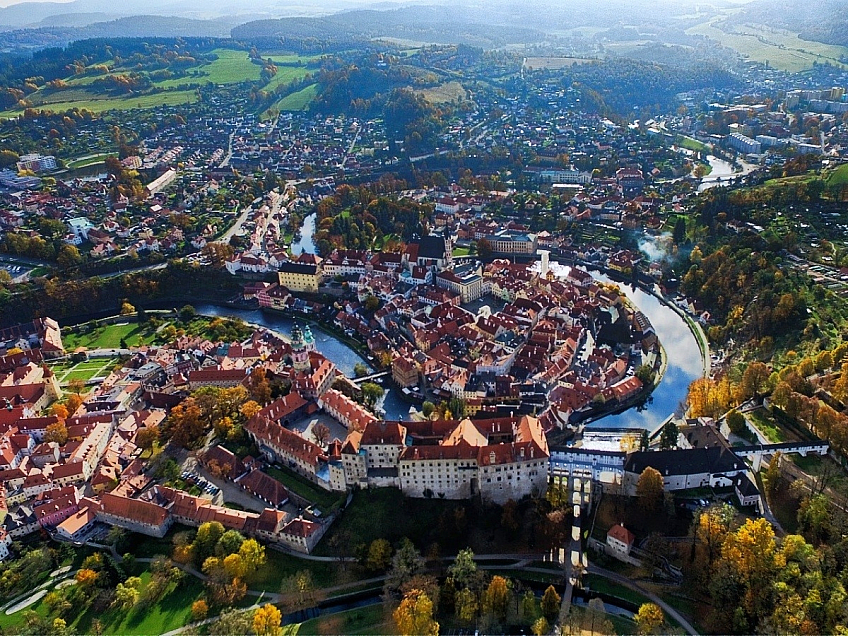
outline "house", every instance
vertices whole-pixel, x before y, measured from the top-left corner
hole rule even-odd
[[[618,524],[613,526],[607,533],[606,544],[615,552],[625,555],[629,555],[635,541],[635,535],[622,524]]]
[[[750,506],[755,506],[759,507],[761,503],[761,495],[756,485],[747,473],[742,475],[738,475],[734,481],[734,491],[741,507]]]
[[[736,476],[744,474],[747,470],[745,462],[726,446],[660,451],[640,451],[629,454],[624,467],[624,482],[626,491],[629,496],[635,496],[637,483],[642,472],[649,466],[658,471],[663,477],[665,491],[683,490],[693,488],[730,486]]]
[[[299,263],[293,262],[281,263],[278,269],[278,281],[280,285],[293,292],[300,292],[317,293],[322,274],[322,268],[320,264]]]
[[[56,531],[60,536],[72,541],[82,541],[94,526],[96,522],[96,511],[91,508],[86,506],[69,517],[56,526]]]
[[[128,529],[132,531],[161,538],[165,535],[173,522],[173,518],[168,513],[166,509],[154,503],[138,499],[133,499],[110,493],[101,495],[101,508],[97,511],[97,519],[106,523]]]

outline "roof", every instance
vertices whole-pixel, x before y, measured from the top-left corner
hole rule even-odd
[[[284,262],[279,265],[278,271],[286,273],[309,275],[316,275],[318,269],[317,265],[308,263]]]
[[[269,475],[259,470],[253,470],[237,482],[241,486],[251,493],[275,506],[280,507],[288,501],[289,497],[288,492],[283,484]]]
[[[406,428],[398,422],[392,421],[371,421],[362,433],[361,445],[391,444],[396,445],[403,445],[405,442],[406,432]]]
[[[631,547],[635,541],[635,535],[621,524],[619,524],[614,526],[608,531],[607,536],[622,542]]]
[[[712,447],[681,450],[653,451],[642,451],[631,453],[625,463],[625,472],[640,474],[649,466],[657,470],[664,476],[679,475],[712,474],[737,471],[745,467],[743,460],[738,457],[729,449],[722,447]]]
[[[101,496],[101,510],[104,514],[148,525],[159,526],[165,522],[168,516],[167,510],[159,505],[142,500],[123,497],[111,493],[107,493]]]
[[[445,239],[440,236],[425,236],[418,242],[418,258],[435,259],[440,259],[444,257],[446,250]]]

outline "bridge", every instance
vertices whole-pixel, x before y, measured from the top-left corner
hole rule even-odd
[[[362,384],[360,383],[371,381],[390,375],[391,371],[386,370],[386,371],[377,372],[369,375],[357,378],[352,379],[351,381],[356,384]]]

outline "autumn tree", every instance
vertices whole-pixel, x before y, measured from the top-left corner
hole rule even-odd
[[[200,444],[205,431],[205,426],[201,416],[201,410],[194,398],[190,397],[174,407],[166,421],[165,434],[169,436],[173,443],[184,448],[193,448]]]
[[[259,636],[278,636],[282,633],[281,624],[281,613],[274,605],[269,603],[255,610],[252,623],[254,632]]]
[[[205,600],[199,599],[193,603],[191,609],[192,617],[195,621],[199,621],[204,619],[207,617],[209,609],[208,605]]]
[[[149,426],[143,427],[137,431],[135,441],[136,445],[144,451],[150,451],[154,445],[159,436],[159,431],[158,427],[154,425],[155,426]]]
[[[495,575],[492,579],[484,594],[483,601],[484,610],[489,613],[493,614],[498,620],[505,621],[512,593],[510,587],[509,581],[503,577]]]
[[[541,610],[544,616],[551,620],[552,620],[559,614],[561,599],[552,584],[544,592],[541,602]]]
[[[68,436],[68,431],[64,422],[60,421],[48,425],[45,430],[44,441],[47,442],[55,442],[61,446],[62,446],[67,442]]]
[[[616,632],[613,623],[607,617],[607,613],[603,601],[599,598],[593,598],[589,602],[583,616],[582,625],[583,632],[589,632],[590,635],[599,634],[615,634]]]
[[[254,539],[246,539],[239,548],[238,553],[242,560],[248,573],[253,572],[265,564],[266,560],[265,549],[259,542]]]
[[[386,539],[375,539],[370,545],[367,553],[366,566],[369,570],[376,571],[382,571],[387,569],[391,562],[392,554],[391,544]]]
[[[536,636],[543,636],[547,635],[550,630],[550,626],[546,618],[543,616],[537,619],[533,624],[531,628],[532,633]]]
[[[406,593],[400,604],[392,614],[399,633],[403,636],[439,636],[439,623],[433,619],[433,603],[426,593],[416,588]]]
[[[663,499],[664,489],[664,484],[662,475],[657,470],[652,467],[648,466],[642,472],[637,483],[637,495],[642,501],[645,508],[650,511],[655,511],[659,509]]]
[[[661,608],[653,603],[645,603],[640,606],[638,611],[634,617],[639,634],[657,634],[665,622],[665,618]]]
[[[455,613],[457,618],[464,623],[469,624],[473,621],[477,614],[478,608],[477,596],[472,590],[465,588],[459,590],[455,596]]]

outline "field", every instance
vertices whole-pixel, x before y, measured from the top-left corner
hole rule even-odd
[[[810,69],[815,61],[820,64],[825,62],[844,67],[839,61],[840,57],[848,52],[847,48],[802,40],[795,33],[746,24],[733,24],[732,19],[725,21],[722,16],[688,29],[686,33],[690,35],[704,35],[737,52],[745,58],[762,63],[768,62],[769,66],[777,69],[795,72]]]
[[[369,635],[396,634],[396,628],[393,621],[387,617],[387,612],[381,603],[369,606],[357,608],[346,611],[315,618],[302,623],[288,625],[283,627],[282,636],[317,636],[327,634]]]
[[[247,51],[227,49],[216,49],[211,52],[219,58],[208,64],[192,69],[186,77],[175,78],[155,83],[158,87],[171,88],[185,84],[192,83],[232,84],[247,81],[255,81],[260,80],[261,66],[252,62],[249,58]]]
[[[185,90],[183,91],[168,91],[160,93],[131,97],[114,97],[83,92],[77,95],[77,99],[49,104],[49,109],[56,112],[63,112],[74,108],[85,109],[97,113],[109,110],[121,110],[153,108],[160,106],[174,106],[197,101],[197,93],[193,90]],[[14,117],[20,114],[22,110],[8,110],[0,112],[0,118]]]
[[[104,162],[108,157],[114,157],[115,153],[99,153],[85,156],[67,163],[66,166],[69,169],[77,169]]]
[[[848,164],[843,164],[834,170],[829,176],[827,182],[827,186],[835,186],[848,184]]]
[[[72,352],[80,346],[90,349],[119,349],[122,338],[128,346],[139,346],[141,342],[151,342],[153,334],[146,326],[128,322],[111,325],[100,326],[87,333],[77,333],[66,331],[63,335],[63,343],[67,351]]]
[[[51,366],[60,384],[66,384],[73,380],[81,380],[86,383],[93,378],[98,377],[107,377],[119,359],[112,357],[107,358],[96,358],[76,363],[69,363],[63,362]]]
[[[269,110],[276,110],[280,112],[289,111],[301,111],[306,110],[311,102],[317,94],[318,87],[317,83],[308,86],[300,90],[290,94],[284,97],[274,104]]]
[[[593,60],[582,58],[558,57],[528,57],[524,59],[523,67],[532,70],[557,70],[579,64],[590,62]]]
[[[687,136],[679,135],[676,139],[676,143],[680,145],[683,148],[696,152],[707,152],[711,149],[707,145],[697,140]]]
[[[467,97],[467,92],[463,86],[457,81],[452,81],[434,87],[416,91],[418,94],[423,96],[426,100],[432,104],[439,104],[457,101],[464,101]]]
[[[277,72],[263,88],[263,90],[271,92],[281,85],[285,85],[295,80],[301,79],[311,72],[314,72],[314,69],[310,70],[304,66],[277,66]]]

